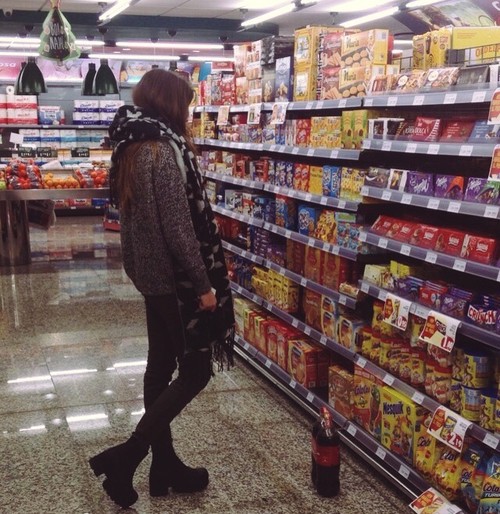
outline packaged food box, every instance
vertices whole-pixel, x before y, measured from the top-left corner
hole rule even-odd
[[[447,198],[455,200],[463,200],[465,189],[465,179],[463,176],[443,175],[439,174],[435,176],[434,192],[434,196],[440,198]]]
[[[475,123],[469,138],[469,142],[479,142],[497,142],[500,138],[500,125],[490,125],[487,120],[477,120]]]
[[[364,179],[364,185],[373,187],[382,188],[387,188],[388,186],[391,170],[389,169],[377,167],[370,167]]]
[[[491,238],[467,234],[464,239],[464,241],[460,256],[466,259],[487,264],[491,264],[497,256],[498,243],[495,239]]]
[[[326,253],[319,249],[308,245],[305,249],[304,272],[304,276],[309,279],[320,284],[322,280],[323,259],[324,260]]]
[[[320,58],[319,64],[322,69],[326,67],[331,68],[339,68],[341,64],[342,36],[345,30],[339,29],[334,31],[330,31],[320,34],[319,41],[319,60]]]
[[[353,262],[342,257],[329,253],[323,252],[322,260],[320,262],[321,269],[320,272],[320,276],[321,284],[335,291],[339,290],[341,284],[350,280],[353,269]]]
[[[462,249],[465,236],[465,232],[450,229],[440,228],[435,247],[435,250],[450,255],[455,256],[459,256]]]
[[[315,388],[327,385],[328,377],[328,355],[324,351],[302,339],[293,339],[288,341],[288,361],[287,365],[289,374],[300,384],[307,388]]]
[[[358,341],[361,341],[361,332],[366,324],[363,320],[349,316],[339,315],[337,322],[337,342],[344,347],[354,352],[356,352],[358,348]]]
[[[396,128],[395,140],[401,140],[405,141],[412,140],[413,138],[415,127],[415,121],[401,121],[397,129]]]
[[[320,329],[323,334],[330,339],[335,340],[336,336],[336,326],[338,310],[338,306],[331,298],[321,294],[320,301]]]
[[[302,67],[296,66],[294,71],[293,94],[293,101],[305,101],[316,100],[316,94],[317,66],[312,66]]]
[[[451,48],[455,50],[464,50],[464,58],[466,62],[475,63],[484,63],[486,59],[494,59],[498,56],[500,41],[498,34],[498,27],[453,27],[451,39]]]
[[[421,87],[425,90],[433,91],[446,90],[455,85],[458,77],[459,71],[459,67],[446,67],[444,68],[433,68],[429,69],[425,77],[425,80]]]
[[[340,74],[341,68],[339,67],[328,66],[321,69],[321,74],[318,78],[319,94],[319,100],[331,100],[340,99],[343,97],[340,89]]]
[[[424,412],[422,422],[414,429],[417,436],[417,443],[414,454],[414,466],[422,475],[428,479],[433,476],[435,465],[439,457],[440,446],[436,438],[427,431],[427,426],[429,425],[433,415],[433,412]]]
[[[365,109],[361,109],[354,111],[353,120],[353,137],[352,139],[354,149],[361,149],[363,141],[368,135],[368,122],[370,115],[369,111]]]
[[[385,29],[375,29],[351,34],[347,34],[342,37],[341,52],[341,67],[350,67],[356,64],[360,66],[365,66],[371,64],[384,65],[388,63],[391,49],[389,31]]]
[[[461,120],[445,120],[443,126],[442,133],[439,141],[448,142],[464,142],[468,140],[471,134],[475,124],[475,120],[468,120],[465,119]]]
[[[304,234],[308,236],[313,236],[315,231],[318,211],[315,208],[308,205],[300,205],[298,209],[298,227],[299,233]]]
[[[304,320],[307,325],[317,330],[321,330],[321,295],[315,292],[308,289],[304,289],[302,297],[302,307],[304,314]]]
[[[287,57],[283,57],[276,59],[275,74],[276,72],[275,81],[275,101],[290,101],[293,97],[293,57],[289,56]]]
[[[381,236],[385,236],[391,228],[396,220],[393,218],[384,215],[380,215],[377,219],[373,224],[370,231]]]
[[[322,195],[337,198],[340,196],[341,178],[341,168],[338,166],[324,165],[322,169]]]
[[[409,242],[411,237],[414,232],[416,227],[416,223],[408,221],[403,221],[400,226],[398,231],[392,232],[391,230],[391,237],[396,240],[405,243]]]
[[[353,142],[354,120],[354,111],[343,110],[342,113],[342,131],[341,142],[342,148],[349,149],[353,149]]]
[[[415,126],[412,141],[430,142],[434,142],[439,140],[441,134],[442,126],[442,120],[434,118],[426,117],[417,117],[415,122]]]
[[[354,378],[353,374],[337,365],[328,367],[328,402],[334,409],[337,412],[346,418],[350,420],[352,416],[353,396],[353,390]]]
[[[427,33],[425,42],[427,55],[427,62],[434,67],[441,67],[446,65],[448,51],[451,47],[452,33],[452,29],[447,27],[443,27],[441,28]]]
[[[430,173],[419,172],[409,171],[407,175],[406,192],[419,195],[429,196],[433,196],[434,190],[434,184],[433,175]]]
[[[329,26],[307,26],[294,31],[294,55],[295,65],[302,65],[315,66],[318,61],[318,56],[320,45],[320,36],[331,32],[336,34],[343,33],[343,29]]]
[[[431,250],[435,249],[438,241],[440,229],[438,227],[428,226],[426,225],[422,227],[421,234],[419,242],[419,247],[427,249],[431,249]]]
[[[319,195],[323,195],[323,166],[311,166],[310,167],[308,192],[312,194]]]
[[[354,367],[354,375],[353,384],[354,390],[353,395],[352,418],[356,423],[373,435],[376,439],[380,440],[381,436],[381,420],[382,416],[381,407],[382,381],[364,369],[355,364]]]
[[[475,202],[487,204],[497,204],[500,194],[500,181],[492,181],[484,178],[474,177],[469,177],[468,179],[467,186],[465,191],[464,200],[472,202]]]
[[[394,190],[401,191],[405,191],[408,174],[409,171],[395,168],[391,168],[390,172],[389,183],[389,189]]]
[[[366,94],[369,89],[369,85],[373,77],[385,74],[385,65],[369,65],[367,66],[349,66],[341,69],[339,79],[339,91],[343,99],[344,98],[366,96]]]

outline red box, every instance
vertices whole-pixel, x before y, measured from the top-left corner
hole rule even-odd
[[[434,250],[438,239],[440,229],[438,227],[428,226],[423,226],[422,229],[420,240],[418,244],[421,248],[430,249]]]
[[[385,236],[396,220],[393,218],[387,216],[381,215],[377,219],[371,227],[371,231],[378,235]]]
[[[491,264],[496,257],[498,244],[495,239],[473,235],[466,234],[460,256],[466,259],[487,264]]]
[[[322,264],[321,280],[321,284],[333,290],[338,291],[341,283],[350,282],[354,264],[353,261],[329,253],[325,253]]]
[[[431,142],[438,141],[441,135],[442,125],[442,120],[434,118],[422,117],[417,117],[416,119],[414,131],[412,138],[413,141]]]
[[[277,363],[277,342],[278,332],[281,322],[275,320],[271,320],[266,326],[266,355],[271,359]]]
[[[309,146],[310,142],[311,124],[311,119],[296,119],[295,145],[301,147],[305,147]]]
[[[473,129],[475,124],[475,120],[448,120],[444,122],[444,126],[441,137],[441,141],[446,142],[466,142],[468,139]]]
[[[459,256],[461,252],[463,245],[464,240],[466,233],[456,230],[440,228],[435,248],[435,250],[449,255],[455,256]]]
[[[304,270],[304,276],[309,279],[320,284],[322,283],[322,278],[323,262],[325,258],[325,252],[316,248],[307,245],[305,253]]]
[[[398,232],[397,232],[391,237],[396,240],[402,242],[407,243],[410,239],[416,228],[416,224],[412,222],[403,222]]]

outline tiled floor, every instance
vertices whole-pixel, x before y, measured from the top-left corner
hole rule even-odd
[[[40,261],[14,271],[0,267],[0,432],[1,442],[0,475],[0,512],[8,514],[102,514],[120,511],[107,497],[87,465],[87,459],[99,451],[128,437],[142,413],[142,377],[147,344],[142,300],[122,271],[119,259],[119,234],[103,231],[98,218],[61,218],[48,233],[32,229],[32,247]],[[190,404],[174,422],[173,429],[178,451],[189,464],[207,466],[212,480],[206,491],[191,495],[174,494],[162,499],[150,499],[147,486],[148,458],[140,466],[134,482],[141,498],[133,507],[137,513],[286,514],[324,513],[335,514],[401,514],[409,511],[407,498],[385,484],[371,469],[346,449],[342,453],[341,494],[335,499],[322,499],[315,494],[309,479],[309,434],[311,419],[242,362],[238,362],[237,367],[214,378],[204,392]],[[75,257],[71,260],[46,260],[48,251],[52,257]]]

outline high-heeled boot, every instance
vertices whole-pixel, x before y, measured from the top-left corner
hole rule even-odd
[[[127,508],[137,501],[138,495],[133,486],[133,477],[136,469],[142,460],[146,457],[149,447],[133,435],[125,443],[112,447],[89,459],[89,463],[95,475],[98,476],[105,474],[106,478],[103,483],[103,487],[111,499],[117,504],[123,508]]]
[[[186,493],[200,491],[206,488],[209,482],[209,476],[208,471],[204,468],[192,468],[184,464],[176,454],[174,449],[170,429],[161,443],[157,442],[153,443],[151,447],[152,451],[152,462],[149,477],[149,481],[150,495],[155,497],[168,495],[170,486],[175,492],[184,492]]]

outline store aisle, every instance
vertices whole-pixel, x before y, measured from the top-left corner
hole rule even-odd
[[[100,514],[120,511],[106,496],[87,464],[87,459],[97,452],[128,437],[140,416],[142,407],[142,378],[147,345],[142,300],[122,271],[119,256],[119,234],[102,230],[99,218],[60,218],[49,232],[32,230],[32,250],[39,260],[48,255],[74,259],[35,262],[14,272],[0,267],[0,433],[2,449],[0,463],[0,511],[11,514]],[[206,465],[211,475],[211,483],[206,491],[192,495],[173,494],[163,499],[153,499],[148,496],[147,479],[149,456],[140,466],[134,481],[140,497],[134,508],[137,513],[290,514],[324,513],[335,514],[401,514],[408,511],[406,498],[397,491],[387,487],[371,468],[344,449],[342,469],[342,493],[335,499],[320,499],[311,487],[309,477],[309,433],[311,419],[239,360],[235,369],[217,375],[202,394],[189,405],[172,426],[178,452],[189,465]]]

